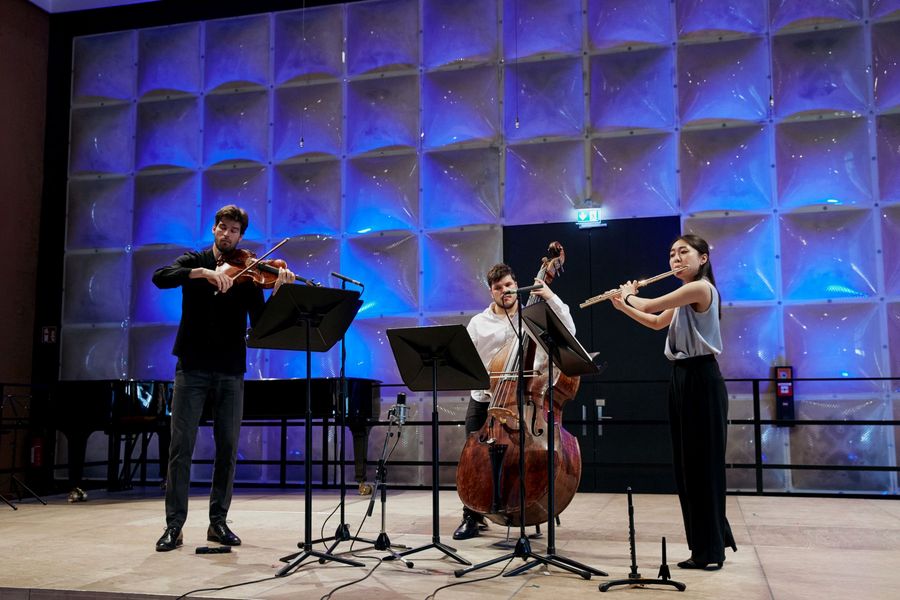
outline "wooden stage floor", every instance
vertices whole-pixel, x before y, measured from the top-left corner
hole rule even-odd
[[[627,577],[630,567],[625,494],[578,494],[564,514],[557,535],[557,553],[609,573],[588,581],[554,567],[530,569],[524,576],[484,578],[501,572],[504,562],[458,579],[452,573],[460,566],[435,549],[413,554],[414,568],[374,559],[384,555],[365,544],[354,544],[353,552],[364,559],[364,569],[308,560],[286,577],[274,578],[281,557],[294,551],[303,537],[303,496],[299,491],[238,490],[229,515],[232,528],[245,542],[231,554],[194,554],[196,546],[206,546],[206,496],[198,491],[192,496],[184,546],[173,552],[155,553],[154,544],[164,528],[164,506],[160,490],[146,489],[120,493],[91,492],[87,503],[68,504],[64,497],[48,497],[48,507],[29,499],[17,504],[17,512],[0,504],[0,600],[54,600],[174,598],[195,590],[254,581],[258,583],[223,590],[190,593],[189,598],[315,599],[375,571],[365,580],[333,592],[331,599],[425,598],[447,583],[467,582],[438,592],[435,598],[544,600],[598,597],[600,583]],[[724,599],[808,599],[837,598],[886,599],[900,596],[900,500],[875,500],[729,496],[728,514],[739,548],[719,571],[685,571],[674,564],[688,557],[676,497],[667,495],[634,496],[638,567],[642,576],[655,578],[660,567],[660,537],[666,536],[671,577],[688,585],[683,595],[673,589],[615,587],[601,597]],[[387,503],[387,531],[393,542],[418,547],[431,542],[431,493],[418,491],[390,491]],[[458,554],[476,564],[507,552],[491,545],[505,538],[506,530],[496,525],[476,539],[454,543],[451,532],[458,525],[461,506],[454,492],[440,493],[440,541],[457,548]],[[338,500],[337,492],[316,492],[313,504],[314,539]],[[348,491],[347,520],[352,532],[356,532],[369,501]],[[380,530],[380,503],[376,503],[375,514],[363,524],[361,536],[375,538]],[[325,524],[326,536],[335,533],[337,515]],[[531,542],[536,553],[545,551],[545,538]],[[350,542],[343,542],[336,551],[350,551]],[[524,563],[515,558],[509,569]]]

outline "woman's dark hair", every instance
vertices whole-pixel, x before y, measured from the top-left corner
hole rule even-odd
[[[228,219],[240,223],[241,229],[241,235],[243,236],[249,225],[249,217],[247,213],[244,209],[240,208],[235,205],[231,204],[222,207],[216,212],[214,226],[217,226],[224,219]]]
[[[493,286],[493,284],[509,275],[515,281],[517,280],[513,270],[507,265],[503,263],[499,263],[490,268],[486,275],[486,280],[489,288]]]
[[[719,297],[718,315],[721,320],[721,311],[722,301],[721,294],[717,288],[711,262],[709,242],[699,236],[694,234],[684,234],[675,239],[672,244],[680,240],[684,242],[694,249],[701,255],[707,255],[707,261],[698,270],[695,281],[705,277],[715,287]]]

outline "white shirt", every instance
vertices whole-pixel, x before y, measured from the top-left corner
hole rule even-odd
[[[494,302],[483,311],[472,318],[466,328],[486,369],[496,353],[508,343],[516,339],[516,329],[518,325],[518,315],[514,313],[508,316],[503,313],[498,314],[493,311]],[[569,307],[557,296],[553,295],[547,302],[554,312],[560,319],[570,333],[575,334],[575,325],[570,313]],[[547,362],[547,354],[538,346],[535,356],[535,368],[539,370],[546,368]],[[488,390],[471,390],[471,397],[475,400],[481,402],[487,402],[491,400]]]

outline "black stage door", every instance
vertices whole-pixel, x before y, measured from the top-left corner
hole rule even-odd
[[[577,306],[588,298],[611,288],[628,279],[639,279],[668,271],[668,249],[680,230],[678,217],[613,220],[604,227],[581,229],[570,223],[504,227],[504,258],[516,272],[520,286],[529,285],[540,267],[551,241],[560,241],[566,252],[565,270],[550,286],[570,306],[577,331],[576,336],[588,352],[597,352],[608,367],[599,376],[583,379],[578,395],[565,408],[563,427],[579,438],[583,461],[583,473],[580,491],[621,492],[629,485],[637,492],[674,493],[666,401],[667,382],[671,368],[663,355],[665,331],[653,331],[636,323],[605,302],[583,309]],[[672,277],[645,288],[647,295],[657,296],[675,288],[679,282]]]

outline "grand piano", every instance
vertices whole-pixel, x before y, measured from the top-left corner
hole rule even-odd
[[[168,381],[94,380],[90,381],[60,381],[51,390],[44,420],[48,427],[62,432],[67,438],[69,450],[69,479],[72,487],[80,487],[84,466],[87,440],[93,432],[104,431],[109,437],[107,464],[107,487],[112,490],[130,488],[137,466],[145,468],[147,447],[152,436],[157,434],[159,441],[161,478],[166,476],[173,383]],[[280,420],[285,427],[288,420],[301,420],[306,414],[306,379],[273,379],[269,380],[245,380],[243,421],[263,421]],[[358,473],[365,468],[368,424],[377,413],[374,407],[378,399],[378,382],[370,379],[346,378],[348,395],[346,422],[352,433]],[[312,414],[316,419],[335,420],[340,409],[340,378],[312,378]],[[141,442],[141,460],[132,466],[133,449]],[[282,448],[282,483],[285,479],[285,449]],[[205,409],[203,420],[210,420],[210,413]],[[327,447],[322,451],[327,462]]]

